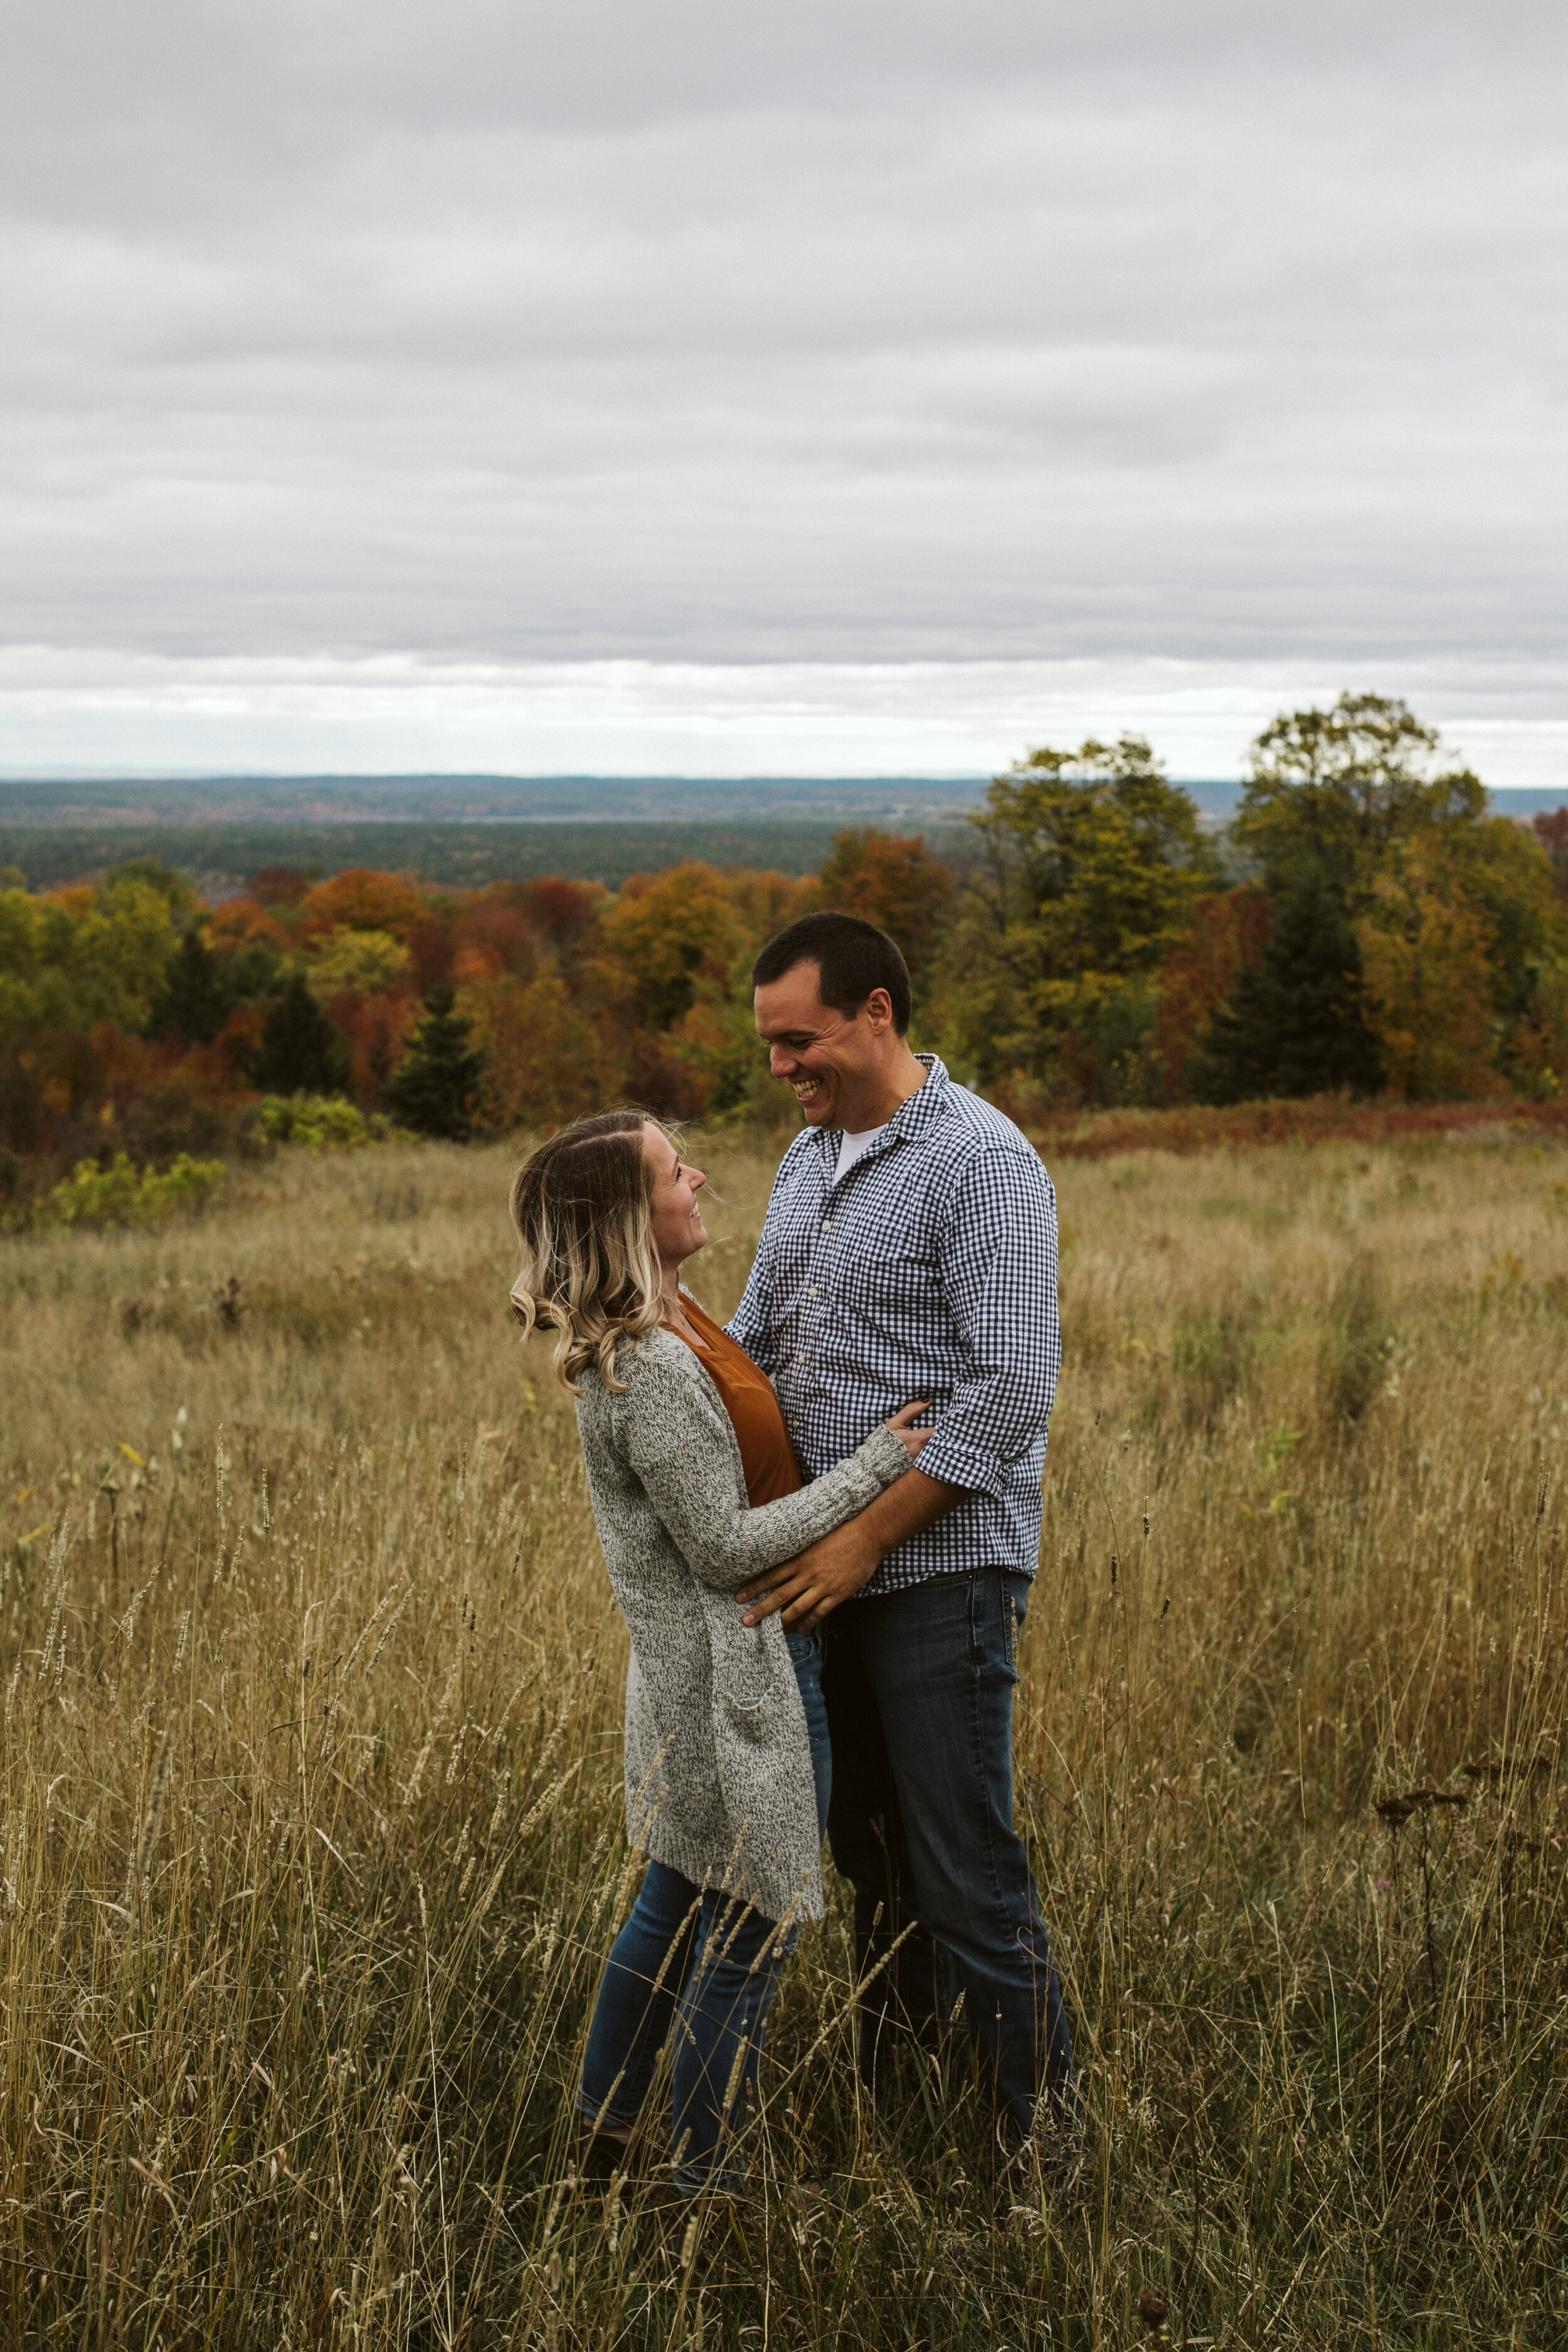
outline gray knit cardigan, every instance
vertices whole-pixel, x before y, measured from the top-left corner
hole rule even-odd
[[[626,1707],[626,1790],[629,1842],[700,1885],[731,1889],[769,1918],[823,1916],[820,1844],[805,1713],[779,1615],[748,1631],[733,1594],[748,1580],[786,1561],[857,1514],[909,1468],[910,1454],[894,1433],[879,1424],[853,1456],[790,1496],[751,1508],[735,1432],[717,1390],[691,1349],[661,1329],[617,1351],[618,1394],[587,1370],[576,1409],[592,1501],[611,1581],[631,1635]]]

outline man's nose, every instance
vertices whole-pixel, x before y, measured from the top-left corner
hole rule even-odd
[[[797,1057],[782,1046],[775,1045],[770,1048],[770,1067],[772,1075],[783,1077],[791,1076],[798,1066]]]

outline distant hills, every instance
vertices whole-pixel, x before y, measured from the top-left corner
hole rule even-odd
[[[688,859],[797,874],[816,871],[846,825],[923,834],[938,854],[960,855],[987,777],[721,778],[568,776],[323,776],[310,777],[45,778],[0,780],[0,868],[14,868],[31,888],[50,887],[136,856],[152,856],[187,873],[209,898],[226,895],[263,866],[290,865],[331,874],[354,866],[408,872],[439,886],[474,887],[494,879],[562,874],[617,887],[633,873],[658,871]],[[1233,779],[1186,782],[1210,823],[1224,823],[1241,789]],[[1492,795],[1499,810],[1524,818],[1565,798],[1562,792],[1512,790]]]
[[[759,818],[916,824],[978,803],[989,780],[985,776],[864,778],[414,775],[0,780],[0,826],[207,825],[239,822],[313,825],[366,823],[398,824],[655,821],[701,822]]]
[[[858,824],[928,835],[957,835],[985,788],[984,777],[874,779],[434,776],[166,779],[47,779],[0,781],[0,866],[15,866],[32,888],[51,887],[134,856],[153,856],[188,873],[209,898],[222,897],[265,866],[293,865],[330,874],[353,866],[409,872],[439,886],[474,887],[497,878],[563,874],[617,887],[633,873],[660,870],[689,859],[801,874],[818,868],[840,829]]]

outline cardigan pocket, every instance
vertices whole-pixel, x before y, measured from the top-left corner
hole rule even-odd
[[[765,1688],[758,1694],[735,1694],[721,1690],[715,1693],[714,1710],[716,1716],[750,1747],[757,1748],[768,1744],[777,1733],[779,1711],[776,1694]]]

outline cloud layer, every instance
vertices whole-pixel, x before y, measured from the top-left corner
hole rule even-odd
[[[0,644],[170,665],[397,658],[432,664],[1183,663],[1194,677],[1363,670],[1525,694],[1512,716],[1568,715],[1561,654],[1568,544],[1563,12],[1544,7],[986,6],[479,5],[28,4],[13,26],[0,95],[0,256],[9,321],[0,357]]]

